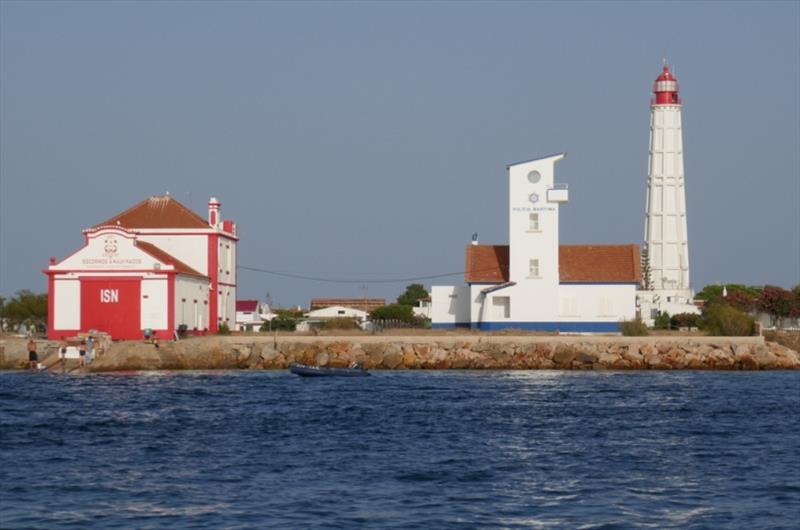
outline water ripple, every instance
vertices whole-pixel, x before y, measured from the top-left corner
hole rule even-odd
[[[447,372],[384,372],[363,380],[306,380],[281,372],[166,372],[118,375],[54,376],[24,373],[0,373],[0,526],[4,528],[420,528],[585,528],[792,528],[800,514],[800,373],[645,372],[603,373],[545,371]]]

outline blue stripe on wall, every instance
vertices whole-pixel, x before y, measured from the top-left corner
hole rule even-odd
[[[466,328],[470,328],[471,326],[469,322],[463,323],[432,323],[431,325],[432,329],[445,329]]]
[[[619,322],[504,322],[458,323],[432,323],[432,328],[437,329],[452,329],[460,327],[478,329],[485,331],[492,331],[506,329],[513,329],[558,332],[589,333],[613,333],[621,331]]]

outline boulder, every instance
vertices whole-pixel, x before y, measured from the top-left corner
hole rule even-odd
[[[395,343],[391,343],[386,346],[383,355],[383,359],[382,363],[385,368],[394,369],[402,365],[403,361],[403,353],[401,348]]]
[[[578,355],[578,353],[575,349],[568,345],[559,344],[556,348],[552,355],[553,362],[557,365],[565,367],[570,367],[573,360],[575,360]]]
[[[644,355],[644,360],[645,366],[652,368],[659,368],[664,367],[664,363],[662,363],[661,357],[657,353],[653,352],[652,353],[648,353]]]
[[[595,353],[591,353],[583,351],[576,356],[578,361],[584,364],[592,364],[598,361],[598,355]]]
[[[746,344],[736,343],[738,344],[733,345],[733,354],[738,357],[738,356],[751,353],[750,352],[750,346]]]
[[[472,361],[469,356],[464,353],[465,349],[461,349],[456,352],[451,362],[451,367],[455,369],[465,369],[471,366]]]
[[[610,353],[601,353],[598,358],[597,362],[605,367],[610,367],[614,366],[617,362],[621,360],[621,357],[618,355]]]
[[[316,366],[325,367],[323,366],[328,366],[331,356],[327,351],[321,351],[315,355],[315,362]]]
[[[352,343],[345,341],[335,341],[337,342],[332,342],[327,345],[326,349],[332,357],[346,357],[352,349]]]
[[[415,368],[417,365],[417,359],[416,355],[413,350],[413,347],[403,353],[402,363],[405,368]]]
[[[417,357],[424,359],[430,354],[431,350],[431,346],[428,344],[415,344],[413,348],[415,353],[416,353]]]
[[[643,357],[649,354],[652,354],[656,352],[656,350],[652,344],[644,344],[646,345],[640,347],[640,352]]]
[[[758,370],[759,368],[758,363],[749,352],[743,352],[735,355],[735,361],[739,368],[746,370]]]
[[[663,357],[663,361],[667,364],[672,368],[683,368],[685,365],[685,356],[686,352],[679,348],[671,348]]]
[[[696,353],[690,353],[685,356],[684,362],[685,362],[687,368],[692,369],[703,369],[707,368],[706,364],[703,357]]]

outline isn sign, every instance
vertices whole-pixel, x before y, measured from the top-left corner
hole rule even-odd
[[[119,303],[119,289],[100,289],[99,293],[100,295],[100,303]]]

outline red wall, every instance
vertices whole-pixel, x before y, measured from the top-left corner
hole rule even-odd
[[[81,331],[92,329],[109,333],[113,339],[139,339],[143,337],[140,325],[141,321],[141,280],[137,278],[81,278]]]

